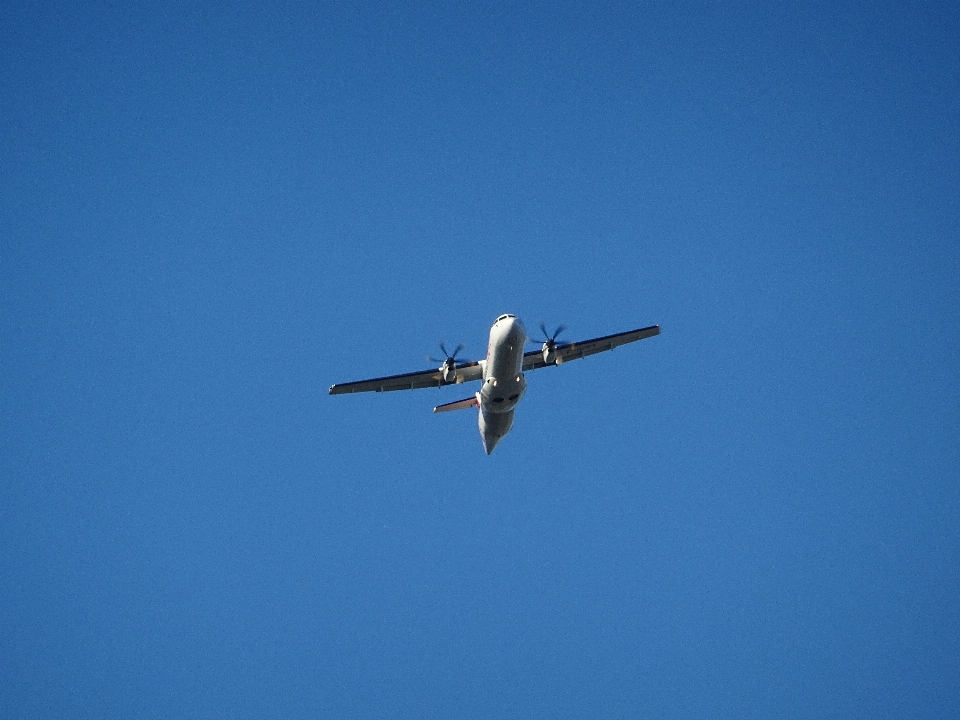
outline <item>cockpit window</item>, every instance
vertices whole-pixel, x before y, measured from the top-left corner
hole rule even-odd
[[[515,316],[510,314],[504,314],[497,318],[497,322],[498,322],[505,319],[511,318],[515,318]]]

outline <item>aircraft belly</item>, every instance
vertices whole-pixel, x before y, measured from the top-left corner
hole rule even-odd
[[[504,316],[497,321],[491,329],[487,360],[485,364],[483,383],[479,393],[480,409],[477,417],[485,451],[490,454],[499,442],[510,430],[513,423],[515,407],[525,391],[526,381],[522,371],[526,335],[522,323],[512,316]]]
[[[492,414],[511,413],[526,389],[526,381],[522,371],[524,343],[526,338],[521,326],[517,323],[502,331],[496,324],[491,332],[490,354],[487,361],[485,377],[480,393],[480,402],[485,412]]]
[[[515,376],[521,372],[523,359],[523,343],[509,343],[505,342],[496,347],[488,364],[488,376],[499,378],[504,378]]]
[[[478,415],[479,427],[485,451],[489,455],[500,441],[511,429],[515,413],[512,409],[504,412],[489,413],[482,408]]]

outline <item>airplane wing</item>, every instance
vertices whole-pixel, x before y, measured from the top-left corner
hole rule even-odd
[[[441,370],[436,368],[429,370],[347,383],[333,385],[328,389],[331,395],[360,392],[378,392],[435,387],[439,387],[482,379],[482,368],[479,362],[457,364],[456,378],[452,383],[444,380]]]
[[[594,354],[613,349],[621,345],[654,336],[660,333],[659,325],[649,327],[611,335],[585,341],[566,344],[557,344],[555,351],[557,360],[549,365],[557,365]],[[527,371],[546,367],[541,349],[525,353],[523,361],[523,370]]]

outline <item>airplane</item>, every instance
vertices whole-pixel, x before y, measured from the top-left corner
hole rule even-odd
[[[371,391],[380,392],[443,386],[478,380],[482,382],[480,390],[470,397],[435,407],[434,414],[479,406],[479,428],[485,451],[488,456],[512,427],[515,409],[527,388],[524,372],[565,363],[660,334],[660,326],[656,325],[579,342],[558,343],[556,338],[565,328],[561,325],[551,337],[543,324],[539,325],[545,337],[541,349],[524,353],[524,347],[529,340],[522,322],[514,314],[504,314],[498,317],[491,328],[486,358],[478,361],[457,361],[456,356],[465,345],[459,344],[451,355],[441,341],[440,346],[446,356],[439,368],[360,381],[332,385],[328,390],[331,395]]]

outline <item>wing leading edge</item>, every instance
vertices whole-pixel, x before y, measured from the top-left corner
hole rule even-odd
[[[660,325],[648,327],[593,339],[581,342],[576,342],[562,345],[558,344],[555,350],[556,360],[548,365],[556,365],[613,349],[622,345],[658,335],[660,331]],[[527,371],[545,367],[549,364],[544,361],[542,351],[536,350],[524,354],[523,370]]]
[[[379,392],[437,387],[482,379],[482,368],[479,362],[471,362],[457,366],[456,379],[451,382],[445,381],[441,370],[435,369],[378,378],[373,379],[333,385],[329,388],[329,394],[333,395],[360,392]]]

